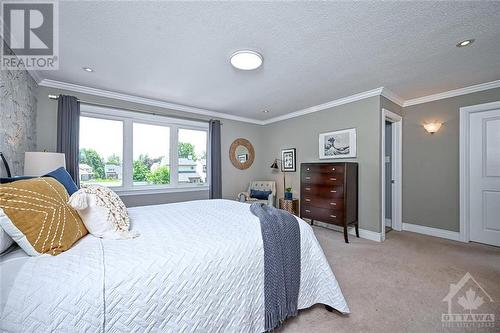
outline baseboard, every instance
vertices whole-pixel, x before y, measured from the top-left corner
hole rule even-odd
[[[385,226],[390,227],[392,227],[392,220],[387,218],[385,220]]]
[[[375,232],[368,230],[359,228],[359,234],[360,238],[362,238],[367,239],[372,241],[381,242],[381,233]],[[343,232],[343,227],[338,226],[329,224],[327,223],[319,222],[315,221],[314,224],[315,225],[341,232]],[[353,227],[348,227],[348,234],[350,235],[354,235],[355,237],[355,228]]]
[[[435,228],[407,223],[403,223],[403,228],[402,226],[403,231],[408,231],[427,235],[437,237],[458,241],[461,241],[460,234],[459,232],[452,231],[448,230]]]

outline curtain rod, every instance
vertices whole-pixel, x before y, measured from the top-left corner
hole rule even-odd
[[[102,107],[112,108],[115,109],[119,109],[127,111],[137,112],[157,116],[163,116],[180,119],[185,120],[201,122],[209,122],[209,120],[200,119],[188,117],[179,116],[175,115],[168,115],[145,110],[114,106],[109,104],[98,103],[85,101],[80,99],[77,99],[79,102],[84,104]],[[49,93],[48,98],[52,100],[58,100],[59,96],[50,94]],[[220,125],[223,125],[222,121]]]

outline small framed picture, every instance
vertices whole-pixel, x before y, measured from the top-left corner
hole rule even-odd
[[[319,134],[319,158],[322,159],[347,158],[352,158],[356,157],[356,128],[348,129]]]
[[[281,153],[282,165],[281,171],[284,172],[295,172],[296,170],[296,150],[295,148],[292,148],[288,149],[283,149]]]
[[[237,157],[239,162],[241,163],[245,163],[248,159],[248,154],[239,154]]]

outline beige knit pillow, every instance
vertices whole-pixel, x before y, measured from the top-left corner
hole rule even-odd
[[[112,239],[122,239],[133,238],[139,235],[135,232],[129,231],[130,222],[127,210],[124,204],[120,198],[115,192],[108,188],[100,185],[87,185],[76,192],[71,196],[69,202],[72,207],[77,210],[85,225],[91,234],[97,237]]]
[[[78,214],[68,203],[68,194],[63,185],[53,178],[43,177],[12,182],[0,185],[0,225],[28,255],[35,256],[46,253],[56,255],[71,248],[73,244],[88,233]]]

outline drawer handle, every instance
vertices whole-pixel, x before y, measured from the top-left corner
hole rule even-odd
[[[330,217],[335,218],[337,217],[334,215],[330,215]]]
[[[330,178],[331,181],[335,181],[337,179],[335,178]]]
[[[312,200],[308,199],[306,199],[304,200],[310,202]]]
[[[332,171],[335,171],[337,169],[333,168],[332,167]]]
[[[305,169],[308,171],[311,169],[309,168]]]
[[[306,187],[308,188],[305,188],[306,191],[310,191],[310,188]]]
[[[329,191],[332,193],[336,193],[338,191],[334,190]]]
[[[310,177],[305,177],[305,179],[310,179]]]
[[[332,202],[331,201],[330,205],[336,205],[336,203]]]
[[[304,211],[309,213],[310,211],[311,210],[306,210]]]

